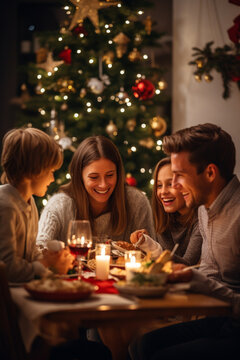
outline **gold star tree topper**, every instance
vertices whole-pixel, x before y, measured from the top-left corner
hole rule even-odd
[[[119,4],[119,2],[104,2],[96,0],[69,0],[73,3],[72,4],[76,6],[76,9],[70,25],[69,28],[70,31],[76,26],[80,23],[81,24],[82,24],[84,19],[88,17],[92,22],[96,29],[97,34],[98,33],[100,32],[99,27],[99,22],[98,11],[99,9]]]
[[[54,68],[59,66],[65,62],[63,61],[54,61],[53,57],[53,53],[51,52],[49,52],[47,56],[46,62],[45,62],[38,64],[37,63],[37,67],[43,68],[46,72],[54,72]]]

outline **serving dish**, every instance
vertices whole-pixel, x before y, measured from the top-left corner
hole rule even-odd
[[[168,289],[168,285],[150,286],[137,286],[130,284],[129,284],[124,281],[120,281],[115,284],[114,285],[119,292],[119,293],[137,296],[138,297],[158,297],[160,298],[164,296]]]
[[[72,302],[81,300],[89,298],[93,292],[97,290],[97,287],[90,284],[86,282],[82,282],[78,280],[74,280],[70,281],[61,279],[45,279],[45,284],[43,279],[39,280],[34,280],[30,282],[25,284],[24,287],[31,297],[37,300],[45,301],[64,302]]]

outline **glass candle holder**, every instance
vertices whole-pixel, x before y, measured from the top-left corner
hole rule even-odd
[[[135,272],[139,270],[141,266],[141,251],[135,250],[130,250],[132,251],[127,251],[125,254],[125,261],[126,277],[126,281],[129,282],[130,282]]]
[[[97,242],[95,250],[96,252],[96,278],[102,280],[106,280],[108,279],[110,263],[110,253],[111,249],[110,244],[98,243]]]

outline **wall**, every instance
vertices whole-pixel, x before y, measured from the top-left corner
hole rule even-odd
[[[240,14],[240,6],[229,3],[228,0],[174,0],[173,7],[173,110],[173,131],[189,126],[207,122],[215,123],[231,134],[237,150],[237,163],[235,171],[239,177],[240,173],[240,144],[239,140],[240,128],[240,92],[235,83],[232,83],[231,90],[231,96],[226,101],[222,97],[223,88],[221,78],[218,73],[213,73],[214,79],[210,84],[203,81],[199,83],[195,80],[193,75],[194,67],[187,64],[192,60],[192,47],[198,47],[203,48],[206,43],[210,41],[214,41],[214,47],[220,46],[221,47],[225,44],[232,44],[228,37],[227,31],[233,24],[233,19]]]

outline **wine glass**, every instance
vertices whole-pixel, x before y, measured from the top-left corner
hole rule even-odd
[[[88,220],[71,220],[69,223],[67,240],[70,251],[76,258],[78,265],[78,277],[80,280],[80,276],[82,271],[82,262],[86,257],[90,248],[92,247],[92,235],[90,223]]]

